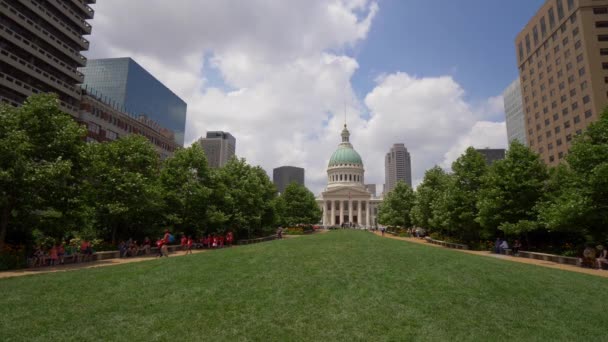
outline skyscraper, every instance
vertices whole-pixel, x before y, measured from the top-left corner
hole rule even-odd
[[[112,58],[110,59],[102,59],[90,60],[85,68],[79,69],[85,74],[84,88],[92,94],[120,109],[138,117],[143,115],[173,132],[175,142],[181,146],[183,146],[186,120],[187,104],[162,83],[131,58]]]
[[[396,185],[399,180],[403,181],[411,187],[412,186],[410,154],[402,143],[396,143],[385,156],[385,183],[384,192],[385,194],[391,191]]]
[[[81,95],[79,84],[83,82],[85,76],[76,69],[86,65],[87,59],[80,53],[89,49],[89,41],[82,36],[91,34],[92,26],[86,21],[94,17],[94,10],[88,5],[96,2],[92,0],[62,0],[44,1],[0,0],[0,101],[17,106],[24,102],[27,97],[39,93],[52,92],[58,95],[62,110],[77,118]]]
[[[516,38],[515,45],[522,91],[525,120],[526,134],[529,145],[548,165],[556,165],[561,161],[570,148],[574,136],[579,134],[591,123],[597,120],[601,112],[608,103],[608,0],[547,0]]]
[[[235,154],[236,144],[236,140],[229,132],[215,131],[211,131],[206,133],[206,138],[201,138],[198,142],[205,152],[209,166],[214,168],[223,167]]]
[[[520,80],[518,78],[511,83],[503,93],[504,105],[506,116],[506,123],[508,142],[518,141],[527,146],[527,141],[525,131],[525,122],[522,103],[523,102],[521,92]]]
[[[273,182],[277,189],[278,193],[284,193],[288,185],[295,182],[300,185],[305,185],[305,170],[302,168],[290,166],[284,166],[273,169]]]
[[[496,161],[501,160],[505,158],[506,150],[504,149],[494,149],[486,148],[484,149],[476,149],[476,151],[480,153],[484,158],[486,162],[487,166],[492,164]]]

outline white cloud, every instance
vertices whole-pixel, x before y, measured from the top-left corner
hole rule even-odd
[[[363,99],[357,99],[350,80],[358,67],[357,60],[341,52],[366,38],[378,9],[376,2],[371,0],[304,0],[300,1],[232,0],[184,0],[169,2],[165,0],[105,0],[96,5],[91,58],[131,56],[188,103],[186,142],[190,143],[209,130],[227,130],[237,137],[237,154],[271,172],[273,168],[284,164],[305,167],[307,186],[317,193],[324,186],[326,162],[339,142],[343,118],[346,111],[353,143],[365,161],[368,181],[380,184],[384,182],[384,155],[393,143],[404,142],[411,152],[414,178],[419,182],[426,169],[459,152],[462,144],[482,142],[484,146],[489,144],[501,128],[476,122],[492,119],[500,114],[501,97],[491,98],[481,104],[471,104],[466,101],[462,87],[450,76],[422,78],[399,72],[378,76],[376,87]],[[366,110],[371,115],[367,120],[361,116]]]
[[[444,159],[441,166],[447,169],[451,168],[452,162],[456,160],[468,147],[472,147],[480,149],[489,148],[507,148],[507,141],[506,126],[505,122],[496,122],[480,121],[475,123],[469,132],[465,135],[460,137],[455,145],[452,146],[444,156]]]

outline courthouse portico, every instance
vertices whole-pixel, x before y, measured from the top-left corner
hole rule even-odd
[[[322,226],[339,226],[343,224],[351,225],[355,227],[374,227],[377,223],[376,218],[378,205],[382,202],[382,198],[374,198],[370,192],[366,189],[364,175],[365,171],[361,157],[354,149],[349,140],[350,134],[345,124],[342,133],[342,141],[331,157],[328,165],[327,174],[328,185],[317,201],[323,212]]]

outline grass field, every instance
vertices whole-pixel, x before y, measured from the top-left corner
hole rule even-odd
[[[180,257],[94,269],[14,278],[0,280],[0,340],[78,341],[143,340],[316,341],[339,340],[375,341],[390,340],[518,341],[527,340],[608,340],[608,279],[504,261],[378,237],[366,232],[354,231],[338,231],[328,233]]]

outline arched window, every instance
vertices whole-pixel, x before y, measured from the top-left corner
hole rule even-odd
[[[349,175],[349,181],[352,181],[352,175],[353,174]]]
[[[340,173],[340,179],[338,180],[342,181],[342,175]]]

